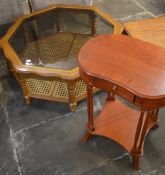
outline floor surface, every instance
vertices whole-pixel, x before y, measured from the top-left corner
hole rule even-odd
[[[160,127],[150,132],[147,137],[144,147],[144,155],[142,159],[142,171],[137,172],[133,170],[131,157],[117,144],[110,140],[100,137],[94,137],[86,143],[82,143],[81,139],[85,133],[86,129],[87,116],[86,101],[80,102],[76,113],[71,113],[67,105],[53,102],[49,102],[42,100],[33,100],[30,105],[26,105],[23,99],[20,87],[12,76],[8,75],[3,77],[0,83],[0,175],[165,175],[165,115],[165,108],[161,109],[159,116],[160,116]],[[95,0],[94,4],[101,8],[115,18],[123,22],[132,21],[140,19],[157,17],[165,15],[165,0]],[[95,95],[95,114],[99,111],[104,103],[105,93],[102,92]]]

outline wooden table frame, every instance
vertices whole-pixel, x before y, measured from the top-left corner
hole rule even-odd
[[[92,92],[94,87],[97,87],[102,89],[103,91],[106,88],[98,86],[94,83],[87,86],[87,93],[88,119],[88,123],[87,125],[88,131],[84,137],[82,142],[87,142],[92,136],[93,135],[98,135],[103,136],[109,138],[109,137],[117,142],[131,154],[133,158],[133,165],[135,170],[140,170],[141,168],[140,162],[140,158],[143,154],[143,147],[145,139],[146,136],[150,129],[159,127],[159,121],[158,116],[159,108],[155,109],[149,109],[141,108],[139,113],[138,111],[139,118],[138,116],[138,126],[134,125],[135,129],[135,137],[134,144],[132,148],[123,146],[120,142],[120,140],[117,140],[114,135],[108,136],[110,135],[106,133],[106,129],[101,127],[99,123],[104,122],[105,118],[104,109],[106,112],[106,108],[111,107],[111,105],[114,101],[118,101],[118,100],[114,98],[115,91],[113,94],[112,91],[109,92],[107,98],[107,104],[103,105],[105,106],[102,110],[101,114],[100,114],[96,117],[101,119],[99,120],[94,119],[93,102],[93,94]],[[120,110],[120,109],[123,105],[122,103],[116,106],[115,110],[121,111]],[[111,114],[106,113],[107,116],[111,118]],[[131,107],[126,109],[131,111]],[[95,125],[98,125],[97,129],[96,129]],[[108,127],[113,126],[112,124]],[[107,128],[109,123],[108,124],[107,122]],[[83,78],[83,74],[82,72],[82,76]],[[114,125],[116,128],[115,123]],[[102,81],[99,82],[102,83]],[[128,122],[129,124],[129,119]]]
[[[159,127],[159,123],[158,112],[161,107],[165,106],[165,95],[164,86],[165,84],[157,86],[156,82],[163,80],[164,78],[165,58],[164,60],[165,51],[163,48],[123,35],[103,35],[95,38],[84,45],[80,52],[79,56],[80,74],[82,78],[87,84],[87,102],[88,115],[87,132],[83,139],[85,143],[91,136],[96,135],[103,136],[111,139],[118,143],[132,155],[134,168],[137,170],[141,169],[140,162],[140,158],[143,154],[143,149],[145,138],[150,129]],[[94,118],[93,109],[93,98],[92,89],[95,87],[101,89],[109,93],[108,94],[106,101],[102,110],[98,116]],[[115,98],[115,95],[122,97],[132,104],[138,107],[138,110]],[[131,67],[129,63],[134,65],[135,68]],[[155,70],[150,71],[153,65]],[[138,77],[143,77],[143,79],[138,79]],[[144,55],[140,55],[141,51]],[[144,68],[146,66],[146,73],[144,69]],[[127,56],[127,53],[132,56]],[[152,61],[148,62],[151,58]],[[116,68],[114,72],[114,67]],[[136,81],[136,77],[138,81]]]
[[[18,28],[25,20],[30,19],[37,16],[55,9],[59,11],[57,15],[58,17],[56,28],[57,26],[57,32],[61,33],[60,18],[61,14],[62,16],[62,11],[69,11],[73,13],[89,13],[89,21],[91,29],[91,36],[95,36],[95,17],[94,13],[98,14],[102,18],[114,26],[114,33],[119,34],[123,32],[123,25],[96,7],[94,6],[80,6],[58,5],[54,5],[49,7],[18,18],[16,21],[8,31],[6,35],[0,40],[0,48],[2,48],[7,59],[8,64],[10,68],[14,73],[22,88],[25,99],[27,104],[31,103],[31,98],[39,98],[49,100],[53,100],[68,103],[70,107],[71,111],[76,111],[77,102],[82,99],[86,97],[86,88],[84,85],[84,81],[82,84],[83,88],[78,97],[75,94],[76,83],[81,81],[79,74],[79,68],[77,67],[71,70],[57,69],[43,67],[33,66],[29,66],[23,65],[18,55],[11,46],[9,42],[10,38],[14,35]],[[32,93],[27,84],[27,77],[36,77],[37,80],[47,80],[45,79],[61,82],[59,83],[65,82],[65,89],[67,89],[69,98],[68,97],[62,98],[57,98],[52,95],[47,96],[43,95],[36,95]],[[41,23],[38,19],[36,23]],[[25,35],[26,33],[26,25],[25,27]],[[24,36],[26,37],[28,42],[28,37]]]

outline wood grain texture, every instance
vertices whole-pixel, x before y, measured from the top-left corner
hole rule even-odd
[[[126,23],[124,24],[126,32],[131,36],[148,42],[158,45],[165,48],[165,16],[163,17],[161,17],[152,19],[148,19],[132,22]]]
[[[94,77],[103,79],[108,81],[113,82],[112,89],[114,85],[118,85],[143,98],[154,99],[165,98],[165,49],[127,36],[121,35],[102,35],[90,40],[81,50],[79,56],[80,66],[84,70],[90,75]]]
[[[159,108],[165,106],[165,82],[164,84],[165,76],[165,49],[161,47],[123,35],[102,35],[92,39],[85,44],[80,51],[79,58],[80,74],[82,78],[88,85],[88,122],[87,127],[88,131],[84,137],[83,141],[87,141],[92,135],[100,135],[111,139],[118,143],[132,155],[134,169],[138,170],[141,169],[140,158],[143,154],[143,149],[145,138],[150,129],[157,127],[159,122],[158,113]],[[100,114],[96,117],[93,116],[93,104],[90,89],[93,87],[99,88],[108,91],[108,96],[105,104]],[[114,98],[110,98],[110,96],[114,97],[114,95],[118,95],[124,98],[133,104],[139,106],[138,110],[129,105]]]

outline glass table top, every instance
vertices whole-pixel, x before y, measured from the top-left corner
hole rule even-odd
[[[80,49],[88,40],[97,35],[109,33],[112,33],[114,29],[112,25],[107,21],[97,14],[88,10],[74,10],[74,11],[66,9],[54,9],[38,15],[33,16],[23,21],[16,31],[14,35],[10,38],[9,42],[12,47],[17,53],[22,64],[28,66],[34,66],[50,68],[70,70],[78,66],[77,59]]]

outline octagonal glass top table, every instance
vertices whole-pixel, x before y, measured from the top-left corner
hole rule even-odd
[[[55,5],[33,13],[32,14],[20,17],[9,30],[5,36],[0,41],[0,47],[3,49],[8,62],[9,68],[14,73],[22,88],[27,103],[30,103],[31,97],[69,103],[71,111],[76,111],[77,100],[78,101],[86,97],[86,84],[80,79],[77,61],[77,55],[82,45],[94,36],[106,33],[122,33],[123,27],[121,24],[97,8],[92,6],[77,6]]]

